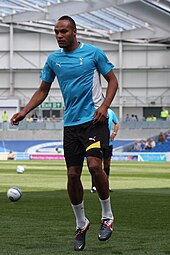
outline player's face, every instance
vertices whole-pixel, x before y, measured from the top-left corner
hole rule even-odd
[[[57,21],[57,22],[54,29],[57,41],[60,48],[64,48],[66,50],[72,50],[74,47],[76,41],[75,40],[76,36],[76,32],[74,28],[72,26],[68,20],[59,20],[61,21]]]

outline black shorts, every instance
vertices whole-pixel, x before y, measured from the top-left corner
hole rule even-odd
[[[100,158],[102,158],[102,150],[103,148],[107,148],[109,143],[109,137],[108,120],[107,118],[104,122],[100,122],[95,124],[94,125],[92,121],[86,123],[74,126],[68,126],[64,127],[64,154],[67,166],[67,167],[72,166],[83,166],[84,157],[92,156]]]
[[[106,148],[103,148],[102,150],[103,154],[103,158],[111,158],[112,154],[113,147],[114,146],[110,145]]]

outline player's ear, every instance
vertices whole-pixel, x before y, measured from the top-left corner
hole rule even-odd
[[[77,30],[75,29],[73,31],[75,37],[76,35]]]

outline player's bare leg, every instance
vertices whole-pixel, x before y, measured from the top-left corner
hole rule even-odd
[[[85,216],[84,206],[83,199],[83,189],[82,184],[80,179],[82,170],[82,167],[75,166],[77,167],[69,167],[68,172],[68,183],[67,188],[68,186],[68,192],[71,202],[73,210],[76,220],[76,230],[74,238],[74,250],[76,251],[80,251],[84,249],[85,245],[85,237],[90,224],[88,220]]]
[[[98,239],[101,241],[105,241],[109,239],[112,234],[113,229],[114,219],[112,212],[110,200],[108,179],[106,174],[102,169],[102,161],[100,158],[94,157],[90,157],[90,155],[87,159],[88,167],[93,179],[99,195],[99,199],[101,204],[102,212],[101,227],[99,232]]]
[[[108,157],[103,159],[104,170],[107,176],[108,180],[109,183],[110,169],[110,167],[111,157]],[[109,185],[109,192],[112,192],[113,191],[111,187]]]
[[[68,168],[68,174],[67,172],[68,177],[67,188],[70,199],[72,204],[75,205],[80,204],[83,200],[83,189],[82,184],[80,179],[82,171],[82,167],[80,166],[72,166]]]
[[[108,180],[106,175],[102,168],[102,159],[96,157],[88,156],[87,161],[88,167],[93,179],[97,190],[99,195],[100,199],[103,200],[107,199],[109,197],[109,193]]]

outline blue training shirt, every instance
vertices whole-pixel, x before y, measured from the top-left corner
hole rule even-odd
[[[109,107],[108,112],[108,127],[111,135],[112,131],[113,123],[116,124],[118,123],[118,119],[115,113],[114,114],[114,110],[113,112]],[[109,145],[112,145],[113,141],[110,139],[109,141]]]
[[[100,74],[105,75],[113,69],[113,64],[109,62],[108,58],[102,50],[94,46],[88,44],[80,43],[78,48],[71,52],[64,52],[63,48],[56,51],[49,55],[41,73],[40,78],[44,81],[51,84],[54,80],[56,75],[63,96],[65,108],[64,115],[64,126],[69,126],[78,125],[92,120],[93,115],[96,109],[103,103],[104,97],[102,93],[102,89],[100,77]]]

